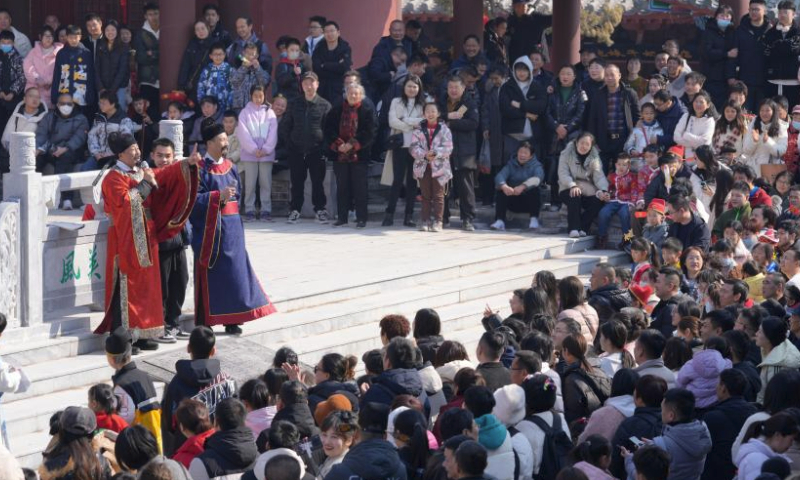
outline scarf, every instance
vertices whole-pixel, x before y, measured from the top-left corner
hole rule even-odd
[[[342,144],[355,140],[358,128],[358,112],[361,104],[352,105],[345,101],[343,105],[342,115],[339,126],[339,139]],[[345,153],[338,151],[338,161],[348,163],[358,162],[358,154],[354,148]]]

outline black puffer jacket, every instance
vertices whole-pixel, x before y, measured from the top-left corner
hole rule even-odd
[[[502,119],[502,131],[504,135],[523,134],[528,120],[526,114],[537,114],[537,121],[531,121],[531,135],[537,143],[542,140],[548,104],[548,94],[546,88],[539,83],[531,79],[526,93],[524,93],[518,82],[514,73],[511,79],[502,86],[499,95],[499,102]],[[525,56],[513,62],[512,73],[519,65],[524,65],[530,73],[532,70],[530,60]],[[519,103],[519,107],[512,105],[513,102]]]
[[[210,48],[214,41],[210,36],[205,39],[200,39],[196,37],[192,38],[184,51],[181,61],[178,79],[178,88],[188,92],[196,92],[198,83],[202,69],[210,62],[209,54]]]
[[[361,398],[361,406],[363,407],[366,403],[373,402],[390,405],[397,395],[406,394],[416,397],[420,402],[424,404],[428,401],[419,372],[413,368],[405,369],[399,368],[384,371],[384,372],[374,378],[372,386]]]
[[[351,383],[334,381],[335,380],[327,380],[316,385],[308,390],[308,400],[310,411],[315,412],[318,404],[326,400],[332,395],[338,392],[345,391],[357,396],[358,396],[360,392],[355,384]]]
[[[453,143],[453,149],[450,157],[452,166],[456,169],[477,169],[477,131],[479,127],[479,116],[478,105],[465,93],[453,111],[456,111],[465,106],[466,112],[461,119],[447,119],[448,109],[448,100],[447,95],[443,96],[439,104],[442,119],[445,120],[452,133]]]
[[[298,404],[285,405],[282,409],[278,411],[273,419],[273,423],[277,421],[284,420],[294,424],[298,428],[301,438],[309,438],[320,433],[316,425],[311,411],[307,403],[296,403]]]
[[[715,82],[722,82],[726,80],[726,73],[728,63],[735,60],[728,57],[728,52],[733,46],[735,30],[732,26],[727,28],[723,31],[718,26],[715,19],[709,18],[706,22],[701,41],[702,49],[702,71],[707,77],[708,81]]]
[[[687,297],[679,293],[666,300],[661,300],[654,308],[651,315],[652,320],[649,328],[657,330],[663,334],[665,338],[670,338],[674,329],[672,322],[673,313],[679,302]]]
[[[753,27],[749,14],[744,16],[735,31],[733,39],[733,47],[738,49],[737,58],[727,64],[728,72],[726,78],[737,78],[748,85],[759,86],[763,85],[766,79],[766,58],[764,52],[764,47],[761,42],[763,36],[771,26],[766,19],[760,27]]]
[[[624,419],[618,428],[612,440],[612,459],[609,471],[617,478],[627,478],[625,471],[624,460],[620,453],[620,446],[628,446],[629,437],[634,437],[652,439],[656,436],[660,435],[662,430],[661,407],[636,407],[634,411],[634,415],[628,418]]]
[[[200,474],[196,473],[202,468],[210,479],[232,475],[242,474],[251,469],[259,455],[253,438],[253,432],[247,427],[242,427],[218,432],[212,435],[206,440],[204,452],[194,459],[190,465],[189,473],[195,478],[205,478]]]
[[[117,90],[128,86],[130,78],[129,60],[130,56],[130,48],[119,41],[113,50],[109,50],[108,42],[104,39],[97,44],[97,50],[95,54],[95,67],[97,76],[97,80],[96,84],[98,92],[105,90],[116,92]]]
[[[672,97],[672,106],[667,112],[657,112],[657,119],[664,133],[658,137],[657,144],[665,150],[675,145],[674,138],[674,131],[681,118],[687,111],[686,106],[676,97]]]
[[[398,480],[407,480],[406,467],[400,459],[395,447],[387,441],[378,439],[371,439],[358,443],[349,450],[342,463],[335,465],[324,480],[383,480],[387,479]]]
[[[605,323],[615,313],[620,311],[620,309],[631,306],[631,296],[628,290],[619,288],[617,284],[611,284],[589,292],[589,296],[588,303],[597,311],[600,324]]]
[[[186,360],[178,360],[175,365],[176,373],[164,391],[161,404],[162,412],[161,428],[162,432],[164,453],[169,457],[187,440],[181,433],[173,416],[175,411],[182,400],[194,397],[202,390],[216,384],[221,387],[215,391],[220,394],[215,397],[217,402],[233,396],[236,392],[235,382],[222,373],[219,360],[214,358],[208,359]],[[216,403],[206,407],[215,407]],[[175,237],[180,238],[181,234]]]
[[[583,417],[588,418],[592,412],[603,406],[606,399],[610,396],[611,390],[610,380],[601,370],[593,365],[591,370],[587,371],[581,368],[580,364],[576,363],[567,366],[562,375],[562,381],[565,416],[568,423]]]
[[[644,194],[645,205],[650,205],[650,202],[655,198],[666,200],[669,198],[669,191],[667,188],[664,173],[659,171],[648,185]],[[689,166],[682,163],[675,175],[675,179],[680,178],[690,179],[692,175],[692,172]]]
[[[279,125],[279,134],[289,151],[296,150],[306,154],[323,151],[324,134],[323,129],[326,123],[327,117],[331,109],[331,104],[318,94],[309,102],[304,96],[291,101]]]
[[[732,397],[718,403],[706,412],[702,419],[708,428],[712,442],[712,449],[707,455],[702,480],[713,480],[719,478],[733,478],[736,472],[736,468],[732,461],[731,449],[735,440],[748,417],[757,412],[756,408],[741,397]]]
[[[733,365],[733,368],[743,373],[747,379],[747,389],[746,387],[743,397],[749,402],[755,402],[762,386],[762,381],[759,372],[754,365],[754,364],[746,360]]]
[[[569,96],[565,102],[562,98],[560,92],[560,83],[557,79],[554,93],[550,96],[547,111],[547,127],[553,139],[553,147],[552,152],[558,155],[567,143],[577,137],[581,130],[586,104],[588,98],[586,94],[576,81]],[[558,126],[562,124],[566,126],[568,132],[566,138],[562,140],[558,140],[555,131]],[[560,148],[554,146],[559,144]]]
[[[793,23],[788,32],[784,33],[775,28],[768,30],[761,39],[764,49],[766,68],[766,78],[771,80],[774,79],[789,79],[793,80],[797,78],[799,65],[798,58],[800,54],[800,29]]]

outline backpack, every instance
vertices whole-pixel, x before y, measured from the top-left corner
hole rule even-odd
[[[570,437],[564,432],[560,415],[554,412],[552,427],[548,426],[545,420],[535,415],[530,416],[526,419],[539,427],[545,434],[540,465],[540,470],[532,476],[533,480],[554,480],[559,472],[563,468],[569,465],[568,458],[569,453],[574,447]]]

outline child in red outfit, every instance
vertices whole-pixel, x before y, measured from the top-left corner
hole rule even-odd
[[[608,226],[613,216],[617,216],[620,220],[621,229],[624,235],[630,230],[630,223],[631,211],[639,200],[639,186],[637,174],[631,170],[631,157],[625,153],[620,153],[615,164],[615,172],[609,174],[609,191],[602,200],[608,202],[601,210],[598,215],[598,236],[595,248],[602,249],[606,248]]]
[[[118,402],[111,386],[106,384],[97,384],[90,388],[88,395],[88,400],[89,408],[95,413],[97,421],[97,428],[109,430],[118,433],[129,426],[127,422],[116,413]]]

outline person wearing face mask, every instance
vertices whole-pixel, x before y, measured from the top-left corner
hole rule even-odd
[[[47,175],[52,174],[69,173],[73,171],[78,163],[84,160],[82,154],[86,144],[89,127],[88,121],[74,105],[72,96],[67,93],[59,96],[55,109],[49,111],[45,117],[38,123],[36,131],[36,142],[37,170]],[[61,198],[63,206],[72,208],[73,191],[62,192]]]
[[[771,82],[775,80],[796,80],[800,62],[798,58],[800,54],[800,30],[795,23],[795,13],[796,7],[793,1],[783,0],[778,5],[777,22],[774,27],[766,32],[762,38],[766,67],[766,77],[768,81],[766,88],[767,95],[772,96],[779,94],[779,86]],[[784,86],[781,93],[788,99],[791,106],[797,104],[800,97],[800,87],[794,86]]]
[[[701,40],[701,50],[702,66],[701,70],[707,78],[704,88],[711,95],[714,105],[722,106],[727,97],[726,74],[727,63],[730,61],[727,54],[727,47],[732,44],[735,30],[732,25],[733,11],[729,5],[720,5],[712,18],[707,19]]]
[[[301,82],[302,75],[308,70],[306,62],[303,61],[300,42],[298,39],[289,37],[286,41],[286,48],[287,56],[281,57],[275,71],[275,75],[278,92],[290,101],[302,95]]]
[[[5,125],[12,113],[14,108],[20,100],[23,94],[25,86],[25,80],[23,68],[23,59],[14,47],[14,35],[11,31],[0,31],[0,125]]]
[[[51,27],[45,26],[40,30],[40,38],[33,49],[23,62],[23,68],[25,73],[26,83],[25,89],[38,88],[42,102],[49,108],[53,107],[50,97],[50,91],[52,82],[56,56],[58,52],[63,48],[63,44],[54,42],[55,33]]]

